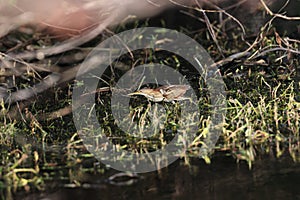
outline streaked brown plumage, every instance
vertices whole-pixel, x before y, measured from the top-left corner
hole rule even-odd
[[[128,94],[130,96],[136,95],[140,95],[144,96],[149,100],[155,102],[159,102],[163,101],[168,102],[179,101],[184,100],[189,98],[185,97],[184,96],[184,95],[189,88],[190,90],[190,86],[188,85],[164,85],[157,88],[152,89],[150,88],[144,88],[138,91]]]

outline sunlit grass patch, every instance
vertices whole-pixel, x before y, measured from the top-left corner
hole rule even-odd
[[[271,89],[271,98],[262,94],[259,95],[259,101],[242,103],[237,99],[229,99],[228,102],[227,125],[224,127],[223,142],[221,146],[226,149],[230,149],[237,159],[246,160],[250,166],[255,160],[255,156],[258,154],[263,154],[274,153],[277,157],[281,156],[284,152],[289,152],[295,161],[299,160],[299,147],[295,149],[295,143],[299,138],[299,114],[300,110],[299,103],[294,99],[293,88],[293,82],[285,88],[281,84]]]

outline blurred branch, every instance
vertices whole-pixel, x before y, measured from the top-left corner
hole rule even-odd
[[[260,0],[260,1],[265,9],[269,15],[277,17],[288,20],[300,20],[300,17],[296,16],[298,17],[288,17],[288,16],[276,13],[273,13],[270,9],[266,4],[264,1],[265,0]],[[289,1],[289,0],[285,3],[287,4]]]

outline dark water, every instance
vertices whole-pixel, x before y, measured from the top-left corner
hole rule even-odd
[[[122,186],[118,186],[107,182],[103,182],[103,175],[98,177],[94,175],[90,176],[89,187],[83,188],[66,188],[64,187],[58,188],[54,191],[24,195],[17,195],[15,199],[23,199],[30,200],[34,199],[55,200],[72,199],[70,200],[81,199],[130,199],[134,200],[145,199],[239,199],[300,199],[300,163],[295,163],[288,157],[278,159],[272,158],[265,158],[257,161],[250,171],[248,165],[242,162],[237,164],[233,158],[221,156],[212,160],[212,164],[208,165],[197,159],[193,160],[190,167],[184,166],[181,160],[175,163],[158,173],[157,172],[142,174],[131,184]],[[111,175],[119,172],[114,171],[110,171]]]

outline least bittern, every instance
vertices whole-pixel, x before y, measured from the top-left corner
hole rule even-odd
[[[189,88],[190,90],[190,86],[188,85],[164,85],[154,89],[148,88],[144,88],[138,91],[128,94],[130,96],[136,95],[140,95],[144,96],[149,100],[155,102],[160,102],[162,101],[169,102],[179,101],[187,99],[189,98],[185,97],[184,96],[184,95]]]

